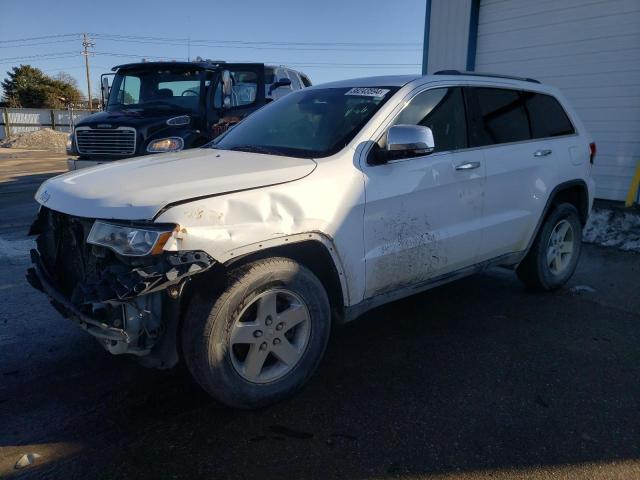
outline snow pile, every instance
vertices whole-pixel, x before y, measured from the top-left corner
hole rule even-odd
[[[609,247],[614,247],[626,251],[632,251],[640,253],[640,214],[633,212],[618,210],[593,209],[591,213],[587,224],[584,229],[583,238],[584,242],[596,244]]]
[[[0,146],[7,148],[16,148],[40,150],[50,150],[59,153],[66,153],[66,142],[68,137],[68,133],[55,131],[49,128],[44,128],[39,130],[20,134],[13,136],[9,139],[4,141]]]

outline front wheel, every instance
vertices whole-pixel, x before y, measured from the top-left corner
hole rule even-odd
[[[317,368],[326,347],[330,331],[330,310],[328,298],[322,284],[312,272],[295,261],[284,258],[272,258],[254,262],[231,272],[229,287],[214,301],[197,297],[192,301],[183,326],[183,350],[187,366],[198,383],[211,395],[226,405],[237,408],[257,408],[273,403],[293,393],[303,385]]]
[[[528,287],[543,290],[551,290],[559,288],[567,282],[575,271],[581,250],[582,240],[582,226],[578,211],[573,205],[566,203],[557,204],[544,222],[529,252],[517,269],[517,273],[521,281]]]

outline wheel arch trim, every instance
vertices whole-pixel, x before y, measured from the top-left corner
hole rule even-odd
[[[331,258],[334,267],[337,273],[343,304],[346,306],[350,304],[350,298],[348,285],[343,263],[334,244],[333,239],[324,233],[315,231],[299,233],[252,243],[226,252],[226,260],[222,262],[225,267],[230,267],[247,257],[254,254],[266,253],[275,248],[304,243],[314,242],[320,244]]]
[[[534,230],[528,242],[525,252],[528,252],[531,248],[542,226],[544,221],[547,217],[554,202],[560,193],[569,189],[576,187],[581,187],[586,198],[586,211],[582,213],[580,206],[576,206],[581,217],[584,216],[582,219],[583,225],[586,224],[589,212],[589,192],[587,184],[583,179],[574,179],[556,185],[547,198],[545,205]]]

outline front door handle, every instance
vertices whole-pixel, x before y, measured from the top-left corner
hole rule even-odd
[[[538,150],[534,153],[534,157],[541,157],[550,155],[552,152],[552,150],[548,149],[540,149],[542,150]]]
[[[480,162],[467,162],[458,165],[454,168],[457,170],[462,171],[475,169],[480,167]]]

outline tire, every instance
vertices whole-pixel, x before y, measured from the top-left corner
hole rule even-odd
[[[323,285],[311,271],[293,260],[282,258],[271,258],[256,261],[231,271],[227,289],[214,299],[195,297],[188,308],[182,332],[184,358],[189,370],[197,382],[213,397],[230,407],[245,409],[264,407],[291,395],[303,386],[319,365],[329,339],[331,320],[329,301]]]
[[[554,206],[552,211],[545,220],[530,250],[525,258],[517,268],[518,277],[529,288],[548,291],[557,289],[564,285],[573,275],[580,255],[582,242],[582,225],[578,211],[574,206],[568,203],[562,203]],[[572,247],[568,253],[568,245]],[[563,242],[558,241],[562,236]]]

